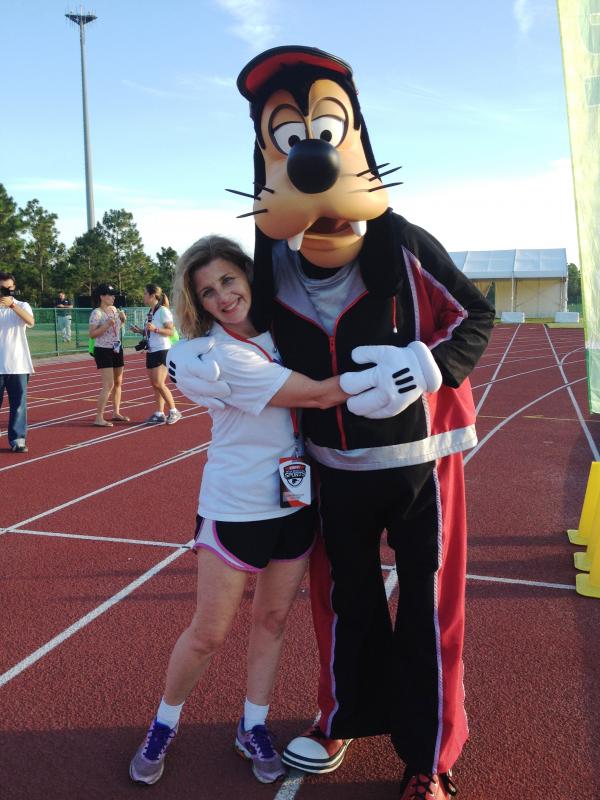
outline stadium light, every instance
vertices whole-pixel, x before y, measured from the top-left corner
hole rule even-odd
[[[88,230],[92,230],[95,226],[94,202],[93,198],[92,177],[91,154],[87,105],[86,73],[85,62],[85,35],[84,26],[96,20],[97,16],[91,13],[85,14],[81,8],[82,13],[70,13],[64,14],[68,19],[79,27],[80,37],[82,92],[83,115],[84,145],[86,192],[87,220]]]

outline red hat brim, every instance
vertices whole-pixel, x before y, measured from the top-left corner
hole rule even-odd
[[[350,80],[352,79],[352,70],[349,64],[337,57],[315,48],[300,46],[282,46],[267,50],[255,57],[243,68],[238,77],[237,82],[238,89],[243,96],[250,101],[254,100],[266,82],[282,68],[304,64],[319,67],[339,73]]]

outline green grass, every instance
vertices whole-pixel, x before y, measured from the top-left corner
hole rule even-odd
[[[87,352],[88,348],[88,322],[91,309],[72,309],[71,342],[63,342],[61,333],[54,309],[34,308],[33,311],[36,322],[35,326],[27,331],[27,336],[32,357],[39,358]],[[123,347],[130,347],[136,344],[141,337],[129,331],[128,325],[134,323],[142,326],[147,309],[143,308],[127,308],[127,328],[123,328]]]

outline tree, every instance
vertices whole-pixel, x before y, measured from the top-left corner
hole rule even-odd
[[[175,268],[178,257],[177,251],[170,247],[162,247],[160,251],[156,253],[156,257],[153,263],[153,267],[154,271],[152,281],[156,283],[170,296],[172,289]]]
[[[66,273],[64,279],[64,286],[68,287],[72,292],[91,295],[98,283],[111,281],[113,277],[113,254],[104,234],[102,226],[98,224],[93,229],[76,238],[68,254]]]
[[[23,241],[19,234],[23,228],[23,222],[16,203],[8,194],[3,184],[0,183],[0,271],[17,272],[23,247]]]
[[[102,229],[104,237],[112,252],[114,278],[120,293],[125,293],[130,301],[141,302],[144,284],[148,282],[152,269],[152,261],[144,252],[141,237],[133,220],[133,214],[122,209],[120,210],[111,210],[105,213],[102,220]]]
[[[574,263],[568,263],[567,299],[569,304],[582,304],[581,283],[581,278],[579,269]]]
[[[20,284],[32,300],[39,304],[52,292],[52,273],[59,262],[65,258],[66,248],[58,239],[58,232],[56,225],[57,215],[47,211],[42,207],[37,199],[32,199],[21,212],[25,240],[20,271]]]

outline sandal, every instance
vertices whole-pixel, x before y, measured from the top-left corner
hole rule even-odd
[[[113,427],[113,423],[109,421],[105,420],[104,420],[100,422],[94,421],[93,425],[97,427]]]
[[[124,422],[130,422],[130,418],[124,415],[120,414],[113,414],[112,419],[113,421]]]

